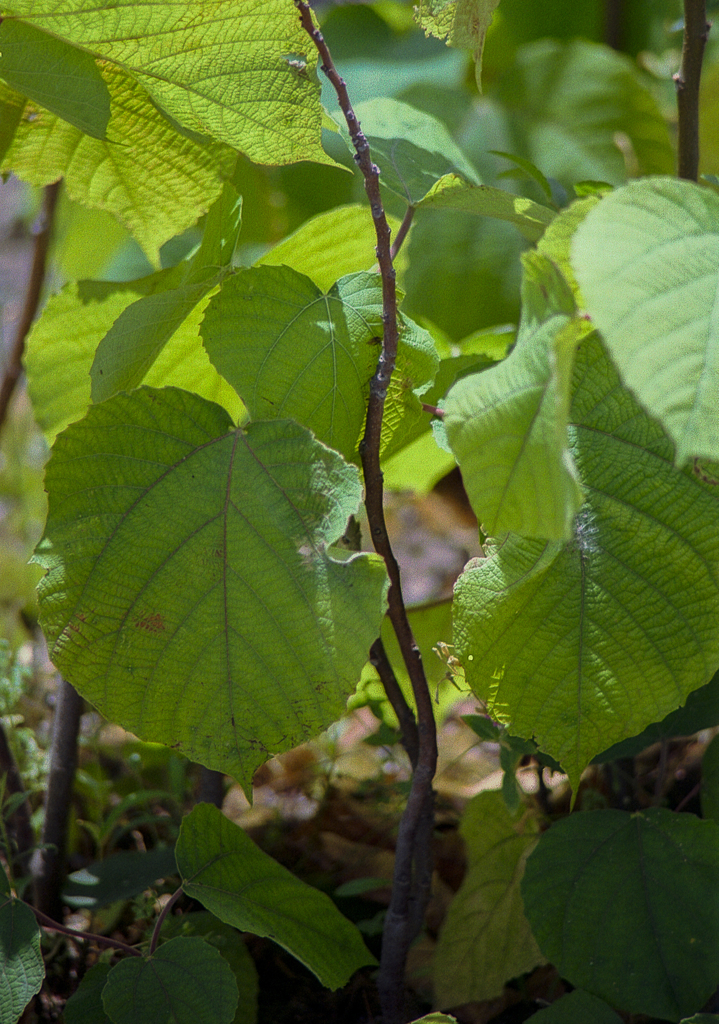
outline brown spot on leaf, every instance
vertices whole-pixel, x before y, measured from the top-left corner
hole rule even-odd
[[[165,624],[163,616],[159,613],[155,613],[146,615],[134,622],[135,627],[153,633],[163,632],[165,629]]]

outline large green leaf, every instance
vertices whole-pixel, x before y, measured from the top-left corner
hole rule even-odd
[[[676,1021],[702,1007],[719,982],[719,825],[687,814],[678,815],[660,807],[636,814],[611,809],[570,815],[545,832],[528,861],[522,886],[525,908],[541,950],[567,980],[623,1010]]]
[[[105,1012],[102,1000],[102,993],[106,983],[108,974],[112,968],[109,963],[99,962],[90,967],[83,976],[78,987],[68,1000],[65,1006],[63,1014],[64,1024],[112,1024],[111,1019]]]
[[[414,14],[419,24],[427,33],[446,40],[448,45],[472,50],[476,66],[477,83],[481,86],[481,74],[482,56],[485,37],[499,0],[420,0]]]
[[[676,462],[681,466],[694,456],[719,461],[719,322],[717,307],[719,260],[719,197],[711,190],[689,182],[662,178],[635,182],[605,197],[588,215],[577,231],[572,251],[572,263],[589,312],[603,336],[622,377],[651,415],[658,418],[676,445]]]
[[[557,1000],[548,1008],[540,1011],[528,1019],[536,1024],[593,1024],[621,1024],[622,1019],[603,1001],[580,989],[579,988]]]
[[[325,296],[310,279],[287,267],[253,267],[226,281],[219,293],[210,301],[201,328],[205,346],[216,369],[237,389],[253,418],[291,417],[311,429],[316,437],[351,459],[355,453],[364,422],[369,383],[376,367],[382,333],[382,291],[377,275],[362,272],[340,279]],[[396,371],[388,391],[382,441],[383,452],[401,443],[402,432],[409,429],[407,420],[422,415],[418,396],[428,389],[439,362],[429,333],[402,318]]]
[[[240,228],[241,199],[228,182],[208,213],[201,245],[192,259],[186,261],[184,273],[176,287],[158,291],[137,300],[123,311],[98,346],[90,372],[92,400],[96,402],[105,400],[121,390],[130,390],[142,382],[165,345],[199,304],[232,270],[231,262]]]
[[[127,900],[141,893],[161,879],[175,874],[174,853],[172,847],[156,847],[148,852],[120,851],[104,859],[72,873],[68,876],[62,891],[62,897],[65,903],[74,908],[99,908],[120,900]]]
[[[321,109],[316,71],[317,53],[300,24],[293,6],[283,0],[243,0],[241,12],[233,0],[178,0],[171,4],[157,0],[138,6],[135,0],[119,0],[110,7],[87,0],[65,0],[60,4],[46,0],[13,0],[5,9],[39,27],[129,71],[165,111],[188,129],[210,134],[258,162],[277,164],[300,160],[329,161],[320,146]]]
[[[10,897],[3,899],[0,905],[0,1024],[16,1024],[30,999],[40,990],[45,973],[40,944],[40,932],[32,910],[19,900]]]
[[[173,1024],[232,1024],[238,1000],[238,989],[232,970],[216,948],[199,937],[183,936],[164,942],[148,957],[127,957],[109,971],[102,996],[105,1011],[115,1024],[156,1024],[167,1021]]]
[[[590,178],[619,185],[625,181],[629,171],[633,174],[671,173],[674,165],[673,151],[665,121],[653,96],[631,59],[606,47],[581,40],[566,43],[544,39],[519,49],[513,64],[506,69],[495,96],[508,111],[513,138],[510,150],[528,158],[544,172],[569,184]],[[617,138],[623,139],[623,151],[618,147]]]
[[[644,415],[627,390],[622,388],[610,361],[593,335],[583,341],[576,356],[573,405],[570,414],[570,447],[587,498],[575,521],[573,540],[566,544],[525,540],[511,534],[499,545],[490,545],[486,559],[472,561],[455,587],[455,643],[468,680],[499,719],[511,724],[513,734],[535,737],[540,747],[561,763],[576,787],[581,772],[594,755],[660,719],[686,700],[688,693],[707,682],[719,664],[719,537],[716,530],[717,496],[711,486],[673,467],[671,445],[657,424]]]
[[[576,347],[588,325],[574,316],[574,302],[567,286],[552,263],[539,253],[524,256],[523,311],[516,347],[507,359],[479,374],[466,376],[453,387],[444,403],[446,437],[462,470],[463,480],[473,508],[486,533],[496,536],[512,530],[525,536],[553,540],[569,539],[582,499],[582,491],[568,446],[567,425],[570,397],[571,370]]]
[[[355,111],[370,147],[373,161],[380,168],[380,183],[411,205],[419,203],[441,178],[449,174],[458,174],[462,179],[477,185],[479,181],[476,171],[453,139],[444,124],[436,118],[405,103],[389,98],[379,98],[358,104]],[[346,128],[343,133],[349,144],[349,135]]]
[[[25,365],[34,414],[41,428],[51,439],[70,422],[83,417],[91,401],[91,370],[98,345],[127,308],[140,297],[179,289],[187,268],[179,266],[126,283],[83,281],[70,283],[49,299],[39,319],[33,327],[26,345]],[[199,326],[209,295],[205,294],[165,345],[144,377],[143,383],[152,386],[178,386],[193,391],[224,406],[237,423],[242,419],[244,411],[241,401],[232,387],[224,381],[211,364],[199,337]]]
[[[111,212],[130,230],[155,266],[159,264],[158,249],[165,241],[191,225],[222,191],[221,176],[230,174],[236,155],[228,147],[203,140],[199,143],[179,135],[157,109],[143,89],[119,68],[105,63],[100,71],[111,97],[111,116],[105,141],[92,138],[62,119],[29,103],[1,166],[31,184],[43,186],[63,176],[68,195],[82,204]]]
[[[223,921],[241,930],[271,938],[307,966],[327,988],[336,989],[344,985],[359,967],[376,962],[365,946],[358,930],[337,909],[327,895],[302,882],[260,849],[244,832],[211,804],[199,804],[184,818],[176,848],[177,861],[184,891],[200,902]]]
[[[448,1005],[490,999],[500,994],[507,979],[531,970],[543,960],[524,913],[520,891],[520,883],[526,859],[535,844],[538,831],[536,818],[509,813],[500,792],[484,792],[473,798],[464,811],[460,828],[468,855],[468,871],[452,902],[439,937],[434,963],[435,996],[440,1005]]]
[[[56,441],[46,476],[49,510],[46,533],[35,557],[49,571],[40,586],[41,617],[53,660],[73,684],[106,715],[142,737],[163,742],[205,764],[234,775],[248,788],[253,771],[272,753],[289,748],[326,727],[341,714],[379,629],[384,607],[385,569],[378,556],[331,554],[325,549],[342,535],[349,514],[356,512],[361,493],[357,470],[288,420],[253,423],[247,431],[234,427],[225,410],[190,393],[171,388],[155,390],[144,387],[92,407],[84,420],[68,428]]]
[[[310,428],[317,438],[351,459],[364,421],[369,381],[375,369],[378,352],[373,340],[382,335],[382,293],[376,275],[361,273],[340,280],[325,296],[309,278],[285,266],[263,266],[244,270],[228,281],[210,301],[201,328],[204,344],[214,366],[237,390],[253,418],[290,417]]]
[[[473,184],[454,174],[449,174],[440,178],[417,205],[421,208],[455,210],[504,220],[514,224],[529,241],[537,241],[556,216],[554,211],[531,200],[490,186]]]
[[[0,75],[11,87],[93,137],[103,140],[110,117],[110,94],[97,66],[91,55],[25,23],[5,18],[0,25]]]

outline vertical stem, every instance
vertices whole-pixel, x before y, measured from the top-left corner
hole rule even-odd
[[[5,421],[12,396],[22,371],[22,362],[25,340],[38,309],[44,283],[47,258],[61,182],[59,181],[45,187],[43,197],[43,203],[36,235],[29,281],[22,312],[15,339],[9,354],[0,385],[0,430]]]
[[[45,815],[42,837],[42,846],[33,856],[31,868],[34,880],[34,903],[37,909],[57,920],[62,920],[62,906],[60,891],[64,877],[68,820],[77,760],[77,740],[83,701],[75,689],[64,679],[60,679],[57,696],[50,753],[50,770],[45,803]]]
[[[606,44],[616,50],[621,50],[623,42],[623,24],[624,0],[605,0],[604,11],[604,40]]]
[[[10,832],[14,837],[19,871],[24,874],[27,868],[31,849],[34,844],[34,836],[30,818],[30,806],[26,797],[9,818],[8,824]],[[0,723],[0,775],[5,776],[5,793],[14,795],[24,793],[24,788],[21,777],[9,746],[4,729]],[[13,851],[8,849],[7,853],[10,863],[10,867],[13,868]]]
[[[383,298],[383,343],[375,374],[371,379],[365,432],[360,448],[365,486],[365,504],[372,540],[376,551],[384,558],[390,582],[388,596],[389,614],[410,679],[417,711],[417,757],[408,801],[399,826],[391,901],[385,921],[378,985],[384,1024],[401,1024],[404,1018],[404,973],[409,946],[421,925],[428,896],[431,871],[430,837],[433,817],[432,783],[437,761],[436,729],[431,697],[419,650],[413,636],[403,601],[399,567],[391,547],[383,510],[383,476],[380,464],[380,445],[385,399],[396,361],[398,342],[397,300],[389,228],[381,199],[378,168],[372,161],[369,146],[351,105],[345,83],[338,73],[322,34],[314,25],[310,8],[306,0],[295,0],[303,27],[315,44],[322,62],[322,69],[334,88],[355,150],[355,159],[362,173],[375,227],[377,242],[376,253],[381,277]],[[407,231],[411,218],[409,212],[405,219]]]
[[[681,68],[674,78],[677,96],[678,116],[678,177],[695,181],[698,177],[699,153],[699,94],[703,55],[710,27],[706,17],[706,0],[684,0],[684,31]]]

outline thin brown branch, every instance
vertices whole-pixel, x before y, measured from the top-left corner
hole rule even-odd
[[[678,118],[678,177],[697,182],[699,162],[699,97],[701,74],[704,51],[710,28],[706,15],[706,0],[684,0],[684,31],[681,68],[674,78],[677,96]]]
[[[180,885],[166,902],[157,918],[151,939],[149,950],[149,955],[153,954],[157,946],[161,929],[165,919],[173,906],[183,894],[183,890]]]
[[[390,254],[393,262],[396,258],[398,253],[408,233],[412,223],[416,207],[409,205],[391,247]]]
[[[141,952],[135,948],[121,941],[110,938],[106,936],[76,930],[63,925],[53,919],[36,908],[30,907],[39,923],[45,929],[66,935],[78,941],[92,942],[97,945],[120,950],[130,955],[137,956],[142,956]]]
[[[417,727],[414,715],[404,696],[388,658],[382,640],[378,638],[370,649],[370,662],[377,671],[391,705],[399,721],[402,743],[409,757],[413,770],[416,768],[419,749],[419,741]]]
[[[15,339],[9,354],[0,386],[0,430],[6,420],[10,402],[22,371],[22,360],[26,338],[38,310],[44,284],[47,259],[61,182],[59,181],[45,187],[38,228],[35,238],[31,270],[23,308]]]
[[[376,232],[377,243],[376,252],[382,284],[383,302],[383,343],[376,371],[371,381],[365,432],[360,448],[365,486],[365,507],[375,550],[384,558],[390,582],[388,597],[389,614],[411,682],[417,711],[418,755],[409,796],[399,827],[391,902],[386,917],[378,982],[384,1024],[399,1024],[404,1018],[404,974],[408,950],[426,906],[427,851],[418,848],[426,839],[426,823],[432,807],[432,785],[437,759],[436,729],[431,698],[419,650],[413,636],[402,597],[400,571],[389,540],[383,510],[383,476],[380,465],[380,445],[385,399],[396,361],[398,342],[397,299],[389,228],[381,199],[378,169],[371,159],[370,148],[351,105],[345,83],[338,73],[321,32],[314,25],[309,5],[303,0],[295,0],[303,27],[313,41],[320,56],[322,69],[334,88],[355,150],[355,159],[362,173]]]

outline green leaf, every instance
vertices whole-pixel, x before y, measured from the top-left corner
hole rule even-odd
[[[32,910],[22,902],[12,897],[3,901],[0,907],[0,1024],[16,1024],[30,999],[40,991],[45,973],[40,944],[40,931]]]
[[[335,207],[312,218],[258,260],[255,265],[286,266],[310,278],[322,291],[329,292],[333,284],[342,277],[360,271],[370,271],[377,261],[376,250],[377,239],[371,213],[367,205],[354,204]],[[394,237],[399,227],[399,220],[388,215],[388,222]],[[404,249],[393,263],[399,273],[405,262]]]
[[[671,445],[655,422],[644,415],[620,381],[594,335],[583,341],[576,355],[573,404],[570,413],[570,447],[587,498],[576,519],[573,540],[566,544],[525,540],[511,534],[499,545],[490,545],[485,559],[471,562],[455,587],[454,640],[469,683],[488,704],[490,712],[517,734],[535,738],[540,747],[561,763],[576,788],[581,772],[594,755],[664,717],[709,679],[719,664],[717,495],[711,486],[673,468]]]
[[[554,211],[522,196],[518,196],[494,187],[467,182],[455,174],[447,174],[438,180],[417,205],[422,208],[457,210],[478,215],[491,217],[513,223],[529,241],[538,241],[556,215]]]
[[[112,968],[108,975],[102,998],[105,1011],[115,1024],[157,1024],[160,1020],[175,1024],[230,1024],[234,1019],[238,998],[237,984],[230,967],[216,948],[198,937],[187,936],[170,940],[158,947],[152,955],[145,957],[128,957]]]
[[[621,1024],[622,1019],[603,1001],[580,989],[575,990],[563,996],[552,1004],[549,1008],[541,1010],[529,1018],[530,1023],[533,1019],[537,1024],[600,1024]]]
[[[702,730],[719,725],[719,673],[715,673],[710,682],[689,694],[685,704],[666,716],[659,722],[651,724],[639,735],[613,746],[593,759],[595,763],[603,763],[625,757],[632,757],[653,744],[665,738],[681,736],[689,736]]]
[[[456,1018],[442,1013],[437,1012],[429,1014],[413,1022],[413,1024],[457,1024]]]
[[[600,200],[598,196],[592,195],[577,200],[558,213],[550,225],[548,225],[537,246],[537,250],[553,262],[570,288],[578,307],[583,307],[584,301],[575,277],[570,257],[571,248],[577,228]]]
[[[135,0],[121,0],[109,7],[82,0],[66,0],[61,4],[38,4],[36,0],[13,0],[9,10],[32,24],[118,65],[130,73],[170,116],[192,131],[211,135],[258,162],[275,164],[303,160],[331,162],[321,149],[319,89],[316,73],[317,55],[292,6],[282,0],[244,0],[240,18],[233,0],[178,0],[170,6],[162,0],[152,0],[138,8]]]
[[[325,550],[343,534],[349,514],[356,512],[361,494],[358,472],[296,424],[279,420],[235,428],[224,410],[190,393],[171,388],[156,390],[143,388],[92,407],[83,421],[68,428],[56,441],[46,478],[50,509],[45,537],[35,557],[49,572],[40,585],[41,616],[54,663],[102,713],[142,737],[163,742],[205,764],[233,775],[248,787],[254,770],[272,753],[288,749],[337,720],[358,678],[383,615],[386,578],[383,561],[372,555],[347,556]]]
[[[10,89],[0,82],[0,165],[4,160],[7,152],[11,145],[21,120],[27,102],[25,97]]]
[[[110,116],[110,93],[93,58],[87,53],[26,23],[5,17],[0,25],[0,76],[14,89],[94,138],[104,139]]]
[[[637,814],[614,810],[583,812],[562,819],[543,834],[526,867],[522,890],[526,912],[542,952],[549,958],[563,978],[623,1010],[676,1021],[702,1007],[719,982],[719,825],[657,807]]]
[[[654,174],[671,173],[674,165],[674,154],[665,121],[651,92],[631,59],[607,47],[581,40],[564,43],[548,38],[518,49],[514,64],[506,67],[495,97],[509,112],[513,151],[531,160],[544,174],[558,179],[566,185],[585,179],[603,180],[615,185],[623,183],[628,175],[628,162],[632,174]],[[625,139],[623,153],[617,145],[617,132]]]
[[[440,1004],[451,1005],[494,998],[501,993],[507,979],[528,972],[543,961],[524,913],[520,891],[520,883],[526,859],[535,844],[538,831],[536,820],[526,814],[510,814],[499,792],[484,792],[473,798],[466,807],[460,827],[468,855],[468,871],[451,904],[439,937],[434,963],[435,997]]]
[[[78,987],[68,1000],[65,1006],[63,1016],[65,1024],[114,1024],[105,1012],[102,1000],[102,995],[111,967],[108,963],[100,962],[91,967],[84,975]]]
[[[130,230],[155,267],[159,265],[159,246],[188,227],[208,208],[222,190],[222,177],[230,174],[237,155],[218,143],[198,143],[177,134],[153,104],[143,89],[121,69],[106,63],[100,72],[110,94],[112,114],[104,140],[94,139],[52,114],[29,103],[1,166],[32,185],[43,186],[63,176],[68,195],[86,206],[109,211]]]
[[[719,737],[715,736],[706,748],[702,759],[701,802],[702,816],[719,823]]]
[[[68,876],[62,894],[63,901],[73,908],[98,908],[120,900],[127,900],[151,887],[159,880],[176,873],[173,848],[157,847],[147,852],[122,851],[73,873]]]
[[[165,345],[199,304],[232,270],[230,262],[234,252],[240,225],[241,200],[231,185],[226,183],[222,193],[209,212],[200,248],[192,259],[187,261],[185,271],[176,288],[158,291],[137,300],[123,311],[98,346],[90,372],[92,401],[97,402],[105,400],[122,390],[130,390],[142,382]]]
[[[582,489],[568,447],[567,426],[573,353],[588,325],[572,316],[574,302],[564,281],[547,258],[535,253],[524,256],[523,314],[516,347],[507,359],[479,374],[467,376],[454,386],[444,403],[446,436],[461,468],[469,499],[485,532],[495,537],[511,530],[528,537],[557,540],[570,538],[575,516],[582,503]]]
[[[360,966],[377,962],[364,945],[359,932],[336,908],[329,897],[296,878],[286,869],[258,848],[246,834],[211,804],[199,804],[184,818],[176,848],[177,861],[185,893],[199,901],[223,921],[245,931],[272,939],[307,966],[325,986],[334,990],[343,986]]]
[[[415,16],[418,23],[427,33],[446,40],[449,46],[471,49],[476,63],[476,75],[477,83],[481,92],[481,76],[482,56],[485,37],[492,20],[493,13],[499,4],[499,0],[420,0],[419,6],[415,8]]]
[[[308,277],[284,267],[248,268],[226,282],[219,293],[209,303],[202,326],[203,341],[215,368],[237,389],[253,418],[290,417],[310,428],[318,439],[341,452],[348,460],[355,455],[365,418],[369,382],[375,370],[382,333],[382,297],[380,281],[375,274],[359,273],[340,279],[325,296]],[[389,387],[380,449],[385,453],[402,444],[402,438],[422,412],[419,398],[432,383],[438,360],[430,334],[400,316],[400,338],[396,370]]]
[[[455,142],[442,122],[431,115],[394,99],[379,98],[357,104],[355,111],[371,149],[372,159],[380,169],[380,183],[411,205],[419,203],[442,177],[452,173],[475,184],[479,182],[476,171]],[[343,134],[349,145],[349,135],[345,126]]]
[[[183,265],[126,283],[84,281],[71,283],[49,299],[26,344],[25,365],[34,414],[40,427],[51,439],[69,423],[82,417],[91,403],[91,383],[90,372],[98,346],[126,309],[140,297],[173,290],[179,286],[185,272]],[[168,385],[185,388],[224,406],[237,423],[243,419],[244,409],[237,395],[212,366],[198,334],[200,322],[210,296],[206,294],[165,345],[147,372],[143,383],[154,386]]]
[[[245,943],[237,930],[219,920],[216,916],[206,911],[195,911],[181,916],[167,917],[163,923],[161,934],[163,940],[179,936],[197,935],[218,949],[230,967],[237,983],[239,994],[238,1004],[233,1024],[257,1024],[258,979],[254,961]]]
[[[716,313],[719,221],[719,198],[712,190],[681,180],[659,179],[633,183],[605,197],[578,228],[573,247],[572,262],[590,315],[602,334],[623,379],[651,415],[658,418],[676,445],[676,462],[681,466],[695,456],[719,461],[719,425],[716,413],[719,396],[719,321]]]
[[[226,281],[219,293],[210,300],[201,329],[205,347],[215,368],[238,391],[253,419],[290,417],[310,428],[319,439],[351,459],[364,423],[368,388],[378,357],[378,345],[372,341],[382,334],[381,290],[377,275],[362,273],[343,278],[324,296],[310,279],[286,267],[265,266],[247,269]]]

